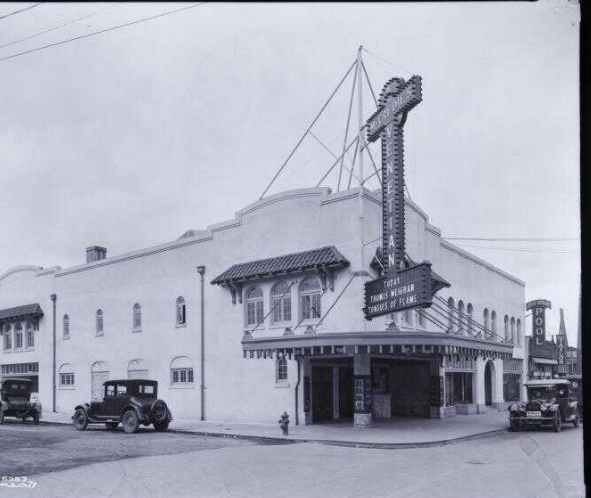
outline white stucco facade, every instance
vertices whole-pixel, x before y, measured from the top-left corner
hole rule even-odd
[[[246,327],[245,304],[238,299],[233,303],[229,288],[209,282],[234,264],[333,246],[350,264],[334,270],[334,289],[327,288],[321,298],[322,315],[333,306],[314,332],[315,336],[384,333],[393,319],[389,316],[366,321],[362,312],[364,284],[369,277],[352,277],[357,271],[366,271],[374,279],[378,274],[370,268],[381,231],[381,201],[378,192],[363,191],[363,242],[359,228],[359,191],[355,189],[333,194],[327,187],[284,192],[258,201],[239,211],[234,219],[191,232],[172,242],[69,268],[18,267],[0,276],[0,310],[38,302],[43,311],[32,350],[1,350],[0,365],[38,363],[39,395],[45,411],[52,409],[53,327],[52,293],[56,295],[56,411],[67,412],[92,396],[93,372],[100,378],[128,378],[130,367],[159,382],[159,396],[168,402],[174,417],[201,417],[200,387],[203,380],[205,391],[204,418],[211,420],[275,422],[282,411],[294,414],[298,388],[298,416],[302,423],[311,419],[305,412],[303,378],[310,375],[314,358],[301,357],[299,384],[296,356],[287,359],[287,379],[276,380],[276,359],[243,358],[243,338]],[[438,293],[441,298],[472,306],[474,320],[482,323],[484,308],[497,315],[497,334],[504,335],[504,316],[520,321],[520,336],[498,346],[510,350],[514,359],[525,359],[524,319],[525,297],[523,282],[446,241],[419,208],[408,200],[406,206],[407,253],[415,262],[430,260],[433,270],[452,285]],[[262,289],[265,316],[272,309],[271,287],[280,280],[292,283],[291,319],[278,324],[272,322],[272,313],[252,333],[253,340],[282,340],[286,327],[295,328],[294,337],[304,336],[308,325],[315,327],[319,319],[304,320],[297,328],[301,315],[298,286],[312,271],[262,277],[243,284],[243,295],[251,284]],[[503,358],[488,358],[484,353],[472,365],[472,405],[485,407],[485,364],[492,361],[492,407],[503,404]],[[430,322],[419,324],[416,313],[409,323],[398,317],[396,334],[449,335],[477,350],[488,350],[486,338],[475,339],[465,330],[445,332]],[[431,375],[446,375],[444,356],[453,357],[454,345],[443,353],[423,357],[430,365]],[[173,382],[172,368],[192,369],[193,382]],[[200,375],[201,346],[200,316],[203,310],[205,327],[204,380]],[[185,324],[177,324],[176,300],[182,296],[186,309]],[[196,268],[205,265],[204,309],[201,305],[200,280]],[[74,385],[60,385],[60,371],[74,374]],[[134,305],[141,306],[141,327],[134,326]],[[97,309],[102,311],[102,334],[97,334]],[[69,336],[64,337],[64,315],[69,318]],[[352,359],[355,354],[343,354],[339,360]],[[338,377],[338,361],[332,376]],[[322,354],[316,359],[329,363]]]

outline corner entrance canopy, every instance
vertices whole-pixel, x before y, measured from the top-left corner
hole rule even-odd
[[[33,304],[30,304],[6,309],[0,310],[0,325],[5,324],[3,323],[29,319],[36,321],[44,315],[38,302]]]
[[[280,275],[313,270],[323,270],[348,267],[350,263],[333,245],[321,248],[270,258],[243,263],[235,264],[211,281],[212,284],[231,284]]]

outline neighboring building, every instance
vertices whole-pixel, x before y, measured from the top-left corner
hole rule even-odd
[[[433,309],[411,311],[367,321],[362,314],[364,283],[379,274],[371,264],[380,238],[382,223],[381,195],[377,192],[363,191],[363,245],[357,220],[360,206],[358,188],[336,193],[325,187],[284,192],[260,200],[239,211],[234,219],[187,233],[175,241],[106,259],[106,249],[96,246],[88,248],[86,263],[70,268],[17,267],[0,276],[0,315],[3,337],[0,361],[3,375],[27,375],[38,378],[39,395],[46,411],[51,409],[53,379],[56,383],[56,410],[70,413],[78,402],[102,396],[100,387],[106,379],[148,377],[159,381],[159,395],[169,403],[174,417],[201,416],[201,386],[203,385],[203,416],[209,420],[276,422],[278,415],[286,410],[300,424],[351,417],[361,425],[374,417],[407,416],[440,417],[504,408],[505,402],[523,397],[521,385],[527,371],[524,325],[525,293],[522,281],[446,241],[414,202],[406,201],[406,235],[408,255],[415,261],[430,260],[442,286],[447,280],[452,286],[438,293]],[[33,342],[16,343],[15,327],[33,331]],[[205,265],[204,309],[200,305],[200,279],[195,267]],[[56,372],[53,378],[53,303],[56,323]],[[205,323],[205,350],[201,352],[201,312]],[[203,352],[204,376],[199,372]]]
[[[553,340],[546,340],[544,343],[533,348],[533,338],[527,335],[528,349],[528,379],[547,379],[554,378],[558,373],[558,366],[556,344]]]

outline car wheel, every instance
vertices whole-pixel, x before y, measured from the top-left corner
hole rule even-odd
[[[33,416],[33,421],[34,425],[38,425],[39,423],[40,417],[39,412],[35,412],[35,414]]]
[[[122,425],[124,432],[130,434],[136,432],[139,426],[139,421],[136,412],[133,410],[129,410],[123,414]]]
[[[82,409],[77,409],[75,412],[73,420],[73,424],[76,429],[80,431],[82,431],[86,429],[88,425],[88,418],[85,411]]]
[[[163,421],[165,422],[155,423],[154,422],[154,427],[157,432],[163,432],[167,430],[169,426],[169,421],[167,420]]]
[[[573,420],[573,426],[576,428],[578,428],[580,423],[579,419],[579,415],[577,414],[576,414],[574,419]]]
[[[512,420],[514,419],[510,420],[510,429],[512,432],[516,432],[520,430],[520,424],[518,420]]]
[[[557,412],[556,416],[555,416],[553,424],[554,432],[560,432],[561,430],[561,418],[560,413]]]
[[[4,422],[4,414],[0,409],[0,424],[3,424]]]
[[[111,422],[107,422],[105,425],[108,430],[115,431],[118,427],[118,423]]]

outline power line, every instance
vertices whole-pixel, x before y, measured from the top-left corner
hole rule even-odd
[[[515,252],[538,253],[561,254],[576,254],[576,251],[563,251],[559,250],[535,249],[517,248],[499,247],[490,247],[474,245],[464,244],[460,244],[460,247],[466,247],[483,249],[492,250],[498,250]]]
[[[382,57],[368,50],[364,47],[361,49],[370,55],[388,64],[393,68],[395,69],[399,69],[411,75],[415,74],[399,66],[394,65],[394,64]]]
[[[198,7],[209,2],[202,2],[204,3],[195,4],[159,14],[108,28],[100,30],[57,42],[18,53],[6,57],[0,58],[0,62],[43,50],[49,48],[66,44],[71,42],[90,37],[100,34],[112,31],[147,21],[152,20]]]
[[[56,30],[74,23],[101,13],[107,10],[111,9],[115,7],[120,6],[120,4],[115,4],[94,12],[85,15],[58,25],[33,34],[19,39],[5,44],[4,45],[0,45],[0,49],[17,44],[24,41],[32,39],[36,37]]]
[[[36,4],[7,14],[1,15],[0,16],[0,20],[8,17],[14,15],[30,10],[36,7],[42,3],[36,3]]]
[[[526,236],[524,237],[445,237],[445,239],[450,240],[456,240],[479,241],[504,241],[509,242],[520,241],[543,242],[566,241],[579,241],[579,238],[557,237],[546,237]]]

